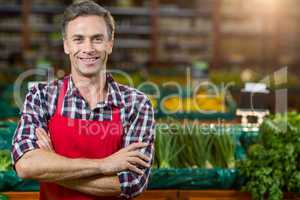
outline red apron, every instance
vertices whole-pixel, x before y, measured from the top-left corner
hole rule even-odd
[[[114,107],[113,110],[112,121],[98,121],[75,119],[68,118],[61,115],[61,112],[63,104],[63,100],[68,87],[68,80],[66,77],[63,81],[63,85],[60,91],[58,99],[57,106],[55,113],[49,121],[48,127],[53,147],[57,154],[70,158],[89,158],[93,159],[106,157],[116,152],[121,148],[121,144],[123,131],[119,108]],[[57,184],[42,182],[40,185],[40,200],[80,200],[103,199],[119,199],[116,197],[98,197],[81,193],[61,186]]]

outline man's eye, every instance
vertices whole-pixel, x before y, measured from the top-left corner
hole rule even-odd
[[[102,42],[103,40],[103,38],[95,38],[94,41],[97,42]]]
[[[80,38],[77,38],[73,39],[73,41],[78,42],[78,41],[82,41],[82,39]]]

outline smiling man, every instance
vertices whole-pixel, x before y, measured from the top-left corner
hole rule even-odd
[[[106,70],[107,57],[112,53],[115,27],[113,18],[109,12],[94,2],[86,0],[72,4],[65,10],[62,29],[64,48],[65,53],[69,56],[71,65],[71,74],[62,79],[45,84],[40,84],[30,89],[25,100],[20,121],[16,130],[13,141],[12,155],[16,172],[22,178],[34,179],[40,182],[40,199],[45,200],[51,199],[58,200],[77,200],[131,198],[140,194],[146,188],[153,160],[154,144],[154,113],[149,99],[141,92],[133,88],[115,82],[112,77]]]

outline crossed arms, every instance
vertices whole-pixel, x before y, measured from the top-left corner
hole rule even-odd
[[[144,172],[136,166],[141,166],[146,168],[150,168],[150,158],[139,152],[139,149],[147,146],[147,143],[135,143],[124,148],[110,156],[103,159],[72,159],[61,156],[57,154],[53,151],[52,145],[48,135],[43,129],[36,129],[36,134],[38,139],[37,144],[41,148],[26,152],[23,157],[16,162],[15,167],[18,174],[21,178],[25,178],[34,179],[40,181],[53,182],[68,188],[92,195],[101,196],[119,196],[121,192],[119,178],[116,174],[125,170],[130,170],[138,175],[142,176]]]

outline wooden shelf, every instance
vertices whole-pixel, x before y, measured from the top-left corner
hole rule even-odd
[[[195,9],[175,8],[160,8],[159,11],[159,16],[162,17],[198,17],[209,18],[212,16],[211,11],[211,9],[203,7],[204,8],[199,9]]]
[[[0,194],[7,196],[9,199],[10,200],[38,200],[39,198],[39,192],[4,192]]]
[[[138,200],[251,200],[251,195],[248,193],[242,192],[235,190],[177,190],[151,190],[145,191],[143,194],[133,199]],[[11,200],[39,200],[39,192],[5,192],[1,194],[8,196],[7,197]],[[300,198],[294,196],[290,194],[287,195],[285,193],[286,197],[284,200],[300,200]]]
[[[47,14],[51,15],[56,14],[62,14],[65,8],[65,6],[55,5],[32,5],[31,8],[31,12],[35,14]]]
[[[151,28],[148,26],[119,26],[120,27],[116,27],[116,34],[126,34],[143,35],[150,35],[151,33]]]
[[[159,33],[159,34],[164,35],[177,35],[192,36],[207,37],[211,36],[209,35],[211,34],[206,31],[201,31],[185,30],[161,30]]]
[[[31,27],[30,26],[32,32],[36,32],[47,33],[59,32],[60,31],[60,27],[56,26],[57,25],[47,24],[32,24]]]
[[[113,15],[131,16],[150,16],[151,14],[150,10],[149,8],[139,7],[120,8],[118,7],[106,7],[112,14]]]
[[[249,65],[247,66],[252,65],[258,65],[264,63],[262,62],[266,62],[264,60],[254,59],[247,59],[240,61],[235,61],[224,58],[223,60],[222,58],[222,64],[226,66],[229,65]]]
[[[178,200],[223,200],[251,200],[251,196],[248,194],[243,192],[232,190],[197,190],[193,191],[185,190],[180,190]]]
[[[266,33],[253,32],[239,31],[228,31],[226,32],[221,32],[222,39],[223,38],[235,38],[239,39],[244,38],[260,38],[267,37],[269,36],[270,38],[270,34]]]
[[[150,42],[149,40],[135,39],[116,39],[115,43],[115,47],[118,48],[136,49],[146,49],[150,48]]]
[[[0,27],[0,31],[3,32],[20,32],[22,31],[22,27],[21,24],[1,24]]]
[[[133,199],[140,200],[217,200],[215,199],[222,200],[249,200],[251,199],[249,194],[233,190],[196,190],[192,191],[184,190],[148,190],[141,195]],[[10,200],[38,200],[39,196],[39,192],[5,192],[3,194],[8,196]]]

